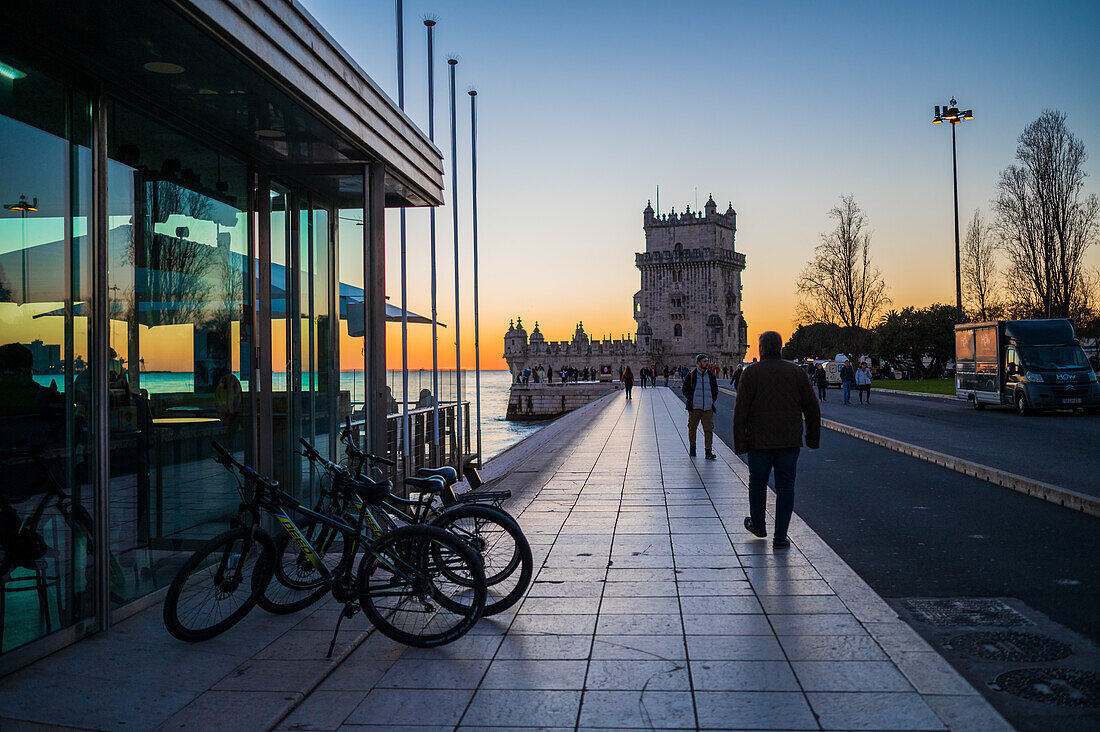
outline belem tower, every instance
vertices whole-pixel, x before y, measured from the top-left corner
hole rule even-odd
[[[748,329],[742,313],[742,272],[745,267],[745,254],[735,251],[736,213],[731,205],[721,214],[711,196],[701,212],[692,212],[688,206],[683,214],[657,214],[650,203],[642,212],[646,251],[635,254],[635,265],[641,272],[641,288],[633,297],[633,315],[637,324],[635,337],[618,340],[591,340],[579,323],[570,341],[546,341],[536,324],[529,337],[520,319],[506,331],[504,357],[514,378],[527,367],[542,366],[548,370],[564,367],[612,371],[616,379],[620,369],[629,365],[637,377],[641,367],[652,367],[662,374],[664,367],[694,366],[696,353],[709,353],[712,365],[734,368],[745,357]]]

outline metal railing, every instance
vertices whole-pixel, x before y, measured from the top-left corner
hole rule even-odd
[[[470,403],[464,401],[460,403],[443,403],[439,405],[440,443],[438,447],[432,444],[434,429],[434,411],[431,406],[409,410],[409,440],[405,440],[402,431],[403,418],[400,411],[387,415],[387,454],[396,464],[389,469],[389,478],[400,490],[406,468],[412,476],[421,468],[428,467],[452,466],[461,472],[460,458],[456,434],[457,419],[462,419],[462,456],[471,457]]]

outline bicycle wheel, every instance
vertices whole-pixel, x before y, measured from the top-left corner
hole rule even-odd
[[[506,513],[488,506],[470,504],[450,508],[432,520],[431,525],[444,529],[462,539],[476,551],[482,560],[487,588],[487,600],[483,616],[496,614],[514,605],[528,588],[533,576],[533,559],[531,547],[517,522]],[[443,570],[451,581],[465,586],[468,580],[459,573],[451,573],[446,562],[441,562]]]
[[[359,599],[364,612],[381,633],[398,642],[417,647],[433,647],[446,644],[462,636],[472,628],[484,609],[486,598],[483,569],[477,555],[467,544],[448,532],[434,527],[419,525],[396,528],[368,547],[360,564],[357,578]],[[447,576],[458,574],[469,581],[470,586],[453,582]],[[440,562],[448,564],[446,573]]]
[[[173,579],[165,599],[163,614],[165,626],[171,635],[183,641],[198,642],[215,636],[236,624],[253,608],[273,574],[275,549],[272,539],[266,533],[246,527],[238,527],[213,538],[191,556]]]
[[[275,559],[273,579],[268,584],[258,599],[259,606],[269,612],[277,614],[289,614],[308,607],[326,595],[330,591],[322,575],[295,541],[284,531],[275,538]],[[341,532],[334,528],[314,520],[305,523],[299,527],[327,569],[334,575],[338,575],[345,570],[353,559],[353,547]]]

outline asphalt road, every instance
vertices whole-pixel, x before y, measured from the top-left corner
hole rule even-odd
[[[1085,637],[1100,641],[1100,520],[826,429],[819,450],[803,449],[799,461],[795,511],[882,597],[1014,597]],[[732,447],[733,396],[722,393],[715,427],[719,437]],[[896,396],[878,409],[864,407],[863,417],[881,427],[901,405]],[[992,444],[998,439],[1001,422],[980,422],[982,433],[969,435],[971,443]],[[977,413],[973,416],[1010,422],[1018,416]],[[1085,418],[1065,418],[1064,424],[1085,423]],[[950,414],[942,421],[956,424]],[[845,408],[857,414],[859,405]],[[950,405],[970,414],[962,405]]]
[[[840,389],[829,389],[822,413],[826,418],[957,457],[1091,495],[1100,497],[1100,417],[1068,412],[1046,412],[1022,418],[1009,409],[988,408],[980,412],[965,403],[929,398],[896,395],[884,390],[873,391],[871,404],[860,405],[854,390],[851,405],[843,405]]]

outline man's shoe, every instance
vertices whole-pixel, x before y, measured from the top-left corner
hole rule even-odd
[[[696,450],[695,446],[690,446],[689,449],[689,456],[694,457],[696,456]]]
[[[716,454],[712,451],[711,450],[707,450],[705,454],[705,459],[709,460],[713,460],[717,459],[717,458]]]
[[[763,538],[767,536],[766,530],[757,530],[754,525],[750,517],[745,517],[744,521],[744,525],[747,530],[754,535],[760,538]]]
[[[783,549],[787,549],[790,547],[790,543],[789,539],[785,538],[774,538],[773,541],[773,549],[779,550]]]

